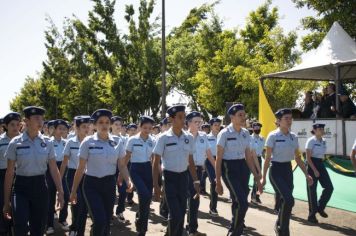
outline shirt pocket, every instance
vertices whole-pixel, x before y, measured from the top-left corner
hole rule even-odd
[[[143,155],[144,153],[145,147],[144,149],[143,145],[135,145],[134,144],[133,149],[134,154],[139,155]]]
[[[22,148],[20,147],[16,149],[16,154],[18,157],[22,157],[27,156],[30,154],[30,148]]]
[[[90,147],[89,150],[89,157],[104,157],[104,149],[102,148]]]
[[[227,147],[227,151],[237,151],[238,149],[239,144],[237,138],[227,138],[226,147]]]
[[[178,150],[178,144],[174,143],[168,143],[167,145],[166,143],[165,150],[167,152],[174,152]]]

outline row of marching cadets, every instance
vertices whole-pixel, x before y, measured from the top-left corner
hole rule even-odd
[[[231,201],[232,219],[227,235],[242,235],[245,228],[245,216],[248,209],[249,179],[252,172],[254,183],[251,195],[252,202],[261,203],[260,196],[266,183],[268,168],[270,181],[276,193],[279,203],[277,209],[278,215],[275,227],[276,235],[289,235],[289,221],[294,203],[293,192],[293,176],[291,162],[294,159],[305,174],[308,188],[309,209],[308,221],[317,223],[316,215],[328,217],[325,208],[332,194],[333,187],[323,162],[327,145],[323,137],[325,124],[314,123],[313,128],[313,135],[306,144],[307,166],[302,162],[298,150],[298,138],[290,130],[292,122],[292,113],[290,109],[281,109],[275,113],[278,128],[269,134],[266,141],[259,135],[262,124],[257,122],[252,125],[253,132],[251,136],[246,127],[246,112],[243,104],[234,104],[227,111],[232,123],[221,130],[221,119],[213,118],[209,121],[211,130],[209,134],[201,131],[202,121],[202,113],[195,111],[186,114],[184,105],[171,106],[167,111],[169,117],[163,119],[160,125],[161,133],[153,133],[155,121],[150,116],[141,116],[139,124],[130,124],[127,128],[128,135],[122,132],[122,117],[114,116],[110,110],[99,109],[90,116],[83,115],[74,117],[75,132],[70,134],[67,140],[63,139],[68,131],[68,124],[60,119],[49,122],[44,133],[54,136],[50,138],[40,133],[43,126],[45,109],[33,106],[23,109],[25,128],[20,134],[21,115],[13,111],[3,118],[5,131],[0,137],[0,192],[0,202],[5,217],[0,217],[0,234],[6,234],[11,222],[14,235],[40,235],[54,233],[53,223],[55,212],[59,211],[59,222],[64,229],[70,230],[70,235],[84,235],[87,215],[89,212],[93,224],[91,230],[92,235],[110,235],[110,222],[115,212],[118,220],[124,220],[125,200],[136,189],[139,203],[139,208],[135,218],[135,224],[138,235],[145,235],[148,228],[148,220],[152,198],[161,201],[160,214],[168,219],[167,235],[182,235],[185,228],[189,235],[206,235],[198,231],[198,213],[202,178],[205,170],[210,181],[210,197],[209,214],[218,217],[217,194],[222,195],[224,191],[221,178],[229,191]],[[66,223],[68,202],[71,202],[72,221],[70,226]],[[318,181],[324,189],[319,201],[317,199],[316,188]],[[119,197],[118,206],[114,213],[114,207],[117,188]],[[265,161],[262,169],[262,161],[263,145],[266,150]],[[186,227],[184,226],[186,210],[188,210]],[[351,152],[355,154],[356,144]]]

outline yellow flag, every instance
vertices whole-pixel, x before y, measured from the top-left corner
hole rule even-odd
[[[275,121],[275,117],[273,112],[268,102],[265,94],[262,87],[261,81],[259,81],[259,120],[262,125],[261,134],[264,138],[267,138],[268,133],[276,129]]]

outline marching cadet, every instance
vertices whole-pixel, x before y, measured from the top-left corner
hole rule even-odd
[[[271,183],[275,191],[279,193],[281,197],[281,203],[275,228],[276,235],[290,235],[289,230],[289,223],[292,210],[294,205],[293,190],[293,174],[291,162],[294,159],[305,175],[309,185],[313,184],[313,179],[308,173],[300,157],[298,149],[299,148],[297,136],[293,133],[290,130],[292,123],[292,109],[284,108],[277,111],[275,114],[279,128],[269,133],[266,142],[266,150],[265,161],[263,169],[263,176],[261,180],[262,187],[266,184],[266,175],[271,162],[271,169],[269,174]]]
[[[48,121],[45,121],[43,126],[42,129],[41,133],[46,136],[49,136],[48,127]]]
[[[62,184],[56,163],[53,142],[41,134],[40,131],[43,125],[43,117],[45,110],[39,107],[31,106],[25,108],[23,111],[25,115],[26,131],[18,136],[12,139],[4,156],[8,159],[5,181],[4,205],[3,212],[8,219],[12,215],[14,220],[14,235],[27,235],[29,230],[31,235],[43,235],[47,221],[48,207],[48,191],[46,181],[46,177],[47,163],[58,193],[58,197],[57,201],[60,208],[64,205],[64,200]],[[10,209],[10,199],[12,185],[13,187],[13,192],[11,204],[12,208],[12,213]],[[16,165],[16,177],[14,181],[15,167]]]
[[[193,140],[195,147],[195,151],[193,154],[193,158],[196,170],[197,178],[202,180],[203,170],[203,166],[208,159],[212,166],[215,166],[215,160],[213,159],[208,140],[206,133],[198,130],[202,122],[202,117],[201,112],[193,111],[187,115],[186,119],[190,134],[193,135]],[[201,233],[197,231],[198,225],[198,211],[200,202],[199,198],[194,198],[195,192],[193,180],[191,175],[188,175],[189,187],[188,210],[188,215],[187,219],[188,223],[187,230],[191,236],[207,235]]]
[[[169,212],[167,204],[166,199],[164,196],[164,191],[162,191],[162,196],[160,201],[159,210],[160,208],[159,212],[160,216],[166,221],[168,220],[168,216]],[[164,117],[160,122],[160,126],[161,132],[157,135],[156,140],[158,139],[159,135],[160,135],[170,129],[171,125],[171,123],[167,117]],[[159,183],[158,181],[160,187],[162,187],[164,181],[162,173],[162,168],[160,168]]]
[[[205,124],[201,125],[201,127],[202,131],[206,133],[207,134],[211,133],[210,132],[210,128],[211,130],[210,124]]]
[[[48,132],[47,138],[48,137],[52,137],[54,132],[54,124],[55,120],[51,120],[47,122]]]
[[[161,189],[158,183],[161,161],[162,158],[162,165],[164,180],[164,186],[165,196],[169,210],[169,217],[167,231],[167,235],[172,236],[181,236],[183,232],[184,218],[187,204],[188,182],[188,167],[193,180],[194,186],[196,193],[195,197],[199,198],[199,188],[200,182],[197,177],[193,157],[195,149],[194,141],[192,135],[182,130],[185,123],[185,105],[176,105],[171,107],[167,110],[172,126],[169,130],[159,136],[153,151],[154,155],[153,166],[153,182],[155,199],[159,200],[161,193]]]
[[[68,192],[70,192],[72,188],[75,174],[77,168],[79,164],[79,159],[78,154],[80,145],[89,132],[90,116],[83,115],[81,116],[77,116],[74,118],[75,126],[75,136],[69,139],[66,143],[63,153],[63,160],[60,169],[61,178],[65,177],[68,188]],[[77,200],[76,204],[71,204],[72,219],[72,223],[70,226],[70,231],[69,236],[84,236],[87,216],[87,209],[82,190],[82,181],[81,181],[77,190]],[[65,176],[65,174],[68,166],[67,175]]]
[[[152,136],[156,138],[160,132],[160,125],[155,125],[153,128],[152,132]]]
[[[4,203],[4,185],[5,175],[7,167],[7,161],[4,155],[7,148],[12,138],[17,137],[20,133],[20,127],[21,115],[16,112],[10,112],[5,116],[3,120],[5,133],[0,135],[0,206],[2,210]],[[9,222],[4,217],[0,217],[0,235],[6,235],[10,230],[9,226]]]
[[[55,157],[58,169],[60,169],[63,159],[63,152],[66,142],[63,137],[67,131],[67,124],[63,119],[58,119],[53,122],[54,129],[52,138],[55,153]],[[56,199],[56,192],[55,185],[52,179],[51,174],[48,170],[47,173],[47,181],[48,187],[49,201],[47,229],[46,234],[54,234],[54,218]],[[69,226],[66,220],[68,213],[68,202],[69,194],[65,179],[62,176],[62,184],[64,192],[64,199],[65,203],[59,214],[59,220],[58,218],[59,223],[64,231],[69,231]]]
[[[150,135],[154,122],[153,118],[146,116],[140,116],[140,132],[137,134],[130,137],[127,142],[126,149],[126,155],[124,159],[120,161],[121,169],[126,168],[129,161],[132,163],[129,171],[131,179],[137,191],[139,202],[139,209],[136,215],[135,225],[139,236],[143,236],[146,234],[147,228],[153,189],[152,170],[151,159],[152,161],[152,153],[155,143],[154,138]]]
[[[228,113],[231,119],[231,123],[218,134],[217,141],[216,177],[216,190],[219,195],[223,195],[223,189],[221,181],[222,176],[232,198],[232,216],[231,225],[227,235],[243,235],[244,220],[248,207],[248,200],[249,188],[248,184],[250,172],[249,168],[253,174],[256,181],[259,180],[251,154],[250,147],[251,138],[247,129],[243,128],[246,120],[246,115],[244,106],[241,104],[235,104],[228,109]]]
[[[115,176],[119,158],[125,157],[125,151],[122,142],[116,143],[110,133],[110,129],[112,112],[106,109],[99,109],[94,112],[91,117],[97,131],[96,133],[85,138],[82,142],[79,149],[79,164],[75,174],[70,199],[72,203],[76,203],[77,199],[77,190],[85,170],[85,174],[82,185],[83,192],[86,203],[93,222],[92,235],[98,236],[110,234],[110,225],[115,199],[116,178]],[[130,187],[128,173],[120,169],[122,175]]]
[[[355,140],[350,154],[350,158],[353,166],[356,172],[356,138]]]
[[[216,180],[215,182],[216,177],[215,172],[215,165],[212,165],[210,161],[207,158],[205,161],[205,168],[207,172],[210,183],[210,195],[209,214],[212,216],[218,216],[217,206],[218,196],[215,190],[216,186]],[[216,159],[216,152],[217,140],[217,136],[220,131],[221,119],[217,118],[213,118],[208,122],[210,123],[211,131],[207,136],[209,142],[212,155],[214,159],[215,161]]]
[[[318,123],[314,123],[312,133],[314,135],[307,140],[305,148],[306,148],[307,166],[308,173],[313,179],[313,184],[307,187],[309,207],[308,221],[312,223],[319,223],[316,217],[316,213],[319,213],[321,217],[327,218],[328,216],[324,211],[329,200],[330,200],[333,190],[333,185],[331,181],[330,177],[323,163],[325,156],[326,148],[327,148],[325,139],[323,137],[325,124]],[[324,189],[320,197],[319,201],[317,201],[317,187],[318,181]]]
[[[262,124],[258,122],[254,122],[252,125],[252,129],[253,133],[251,136],[251,144],[252,154],[254,158],[256,169],[259,174],[262,175],[262,156],[264,148],[265,142],[264,138],[260,136],[261,128],[262,128]],[[254,182],[252,191],[251,196],[251,202],[257,203],[261,204],[260,195],[258,192],[257,185],[258,183]]]

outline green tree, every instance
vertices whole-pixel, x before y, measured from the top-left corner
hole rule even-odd
[[[356,0],[342,0],[337,1],[333,0],[292,0],[298,8],[306,7],[313,10],[317,13],[316,17],[309,16],[302,19],[302,25],[304,29],[312,31],[311,33],[303,37],[301,44],[302,48],[307,51],[317,47],[335,21],[338,21],[345,30],[352,38],[356,38],[356,29],[355,25],[356,19]]]

